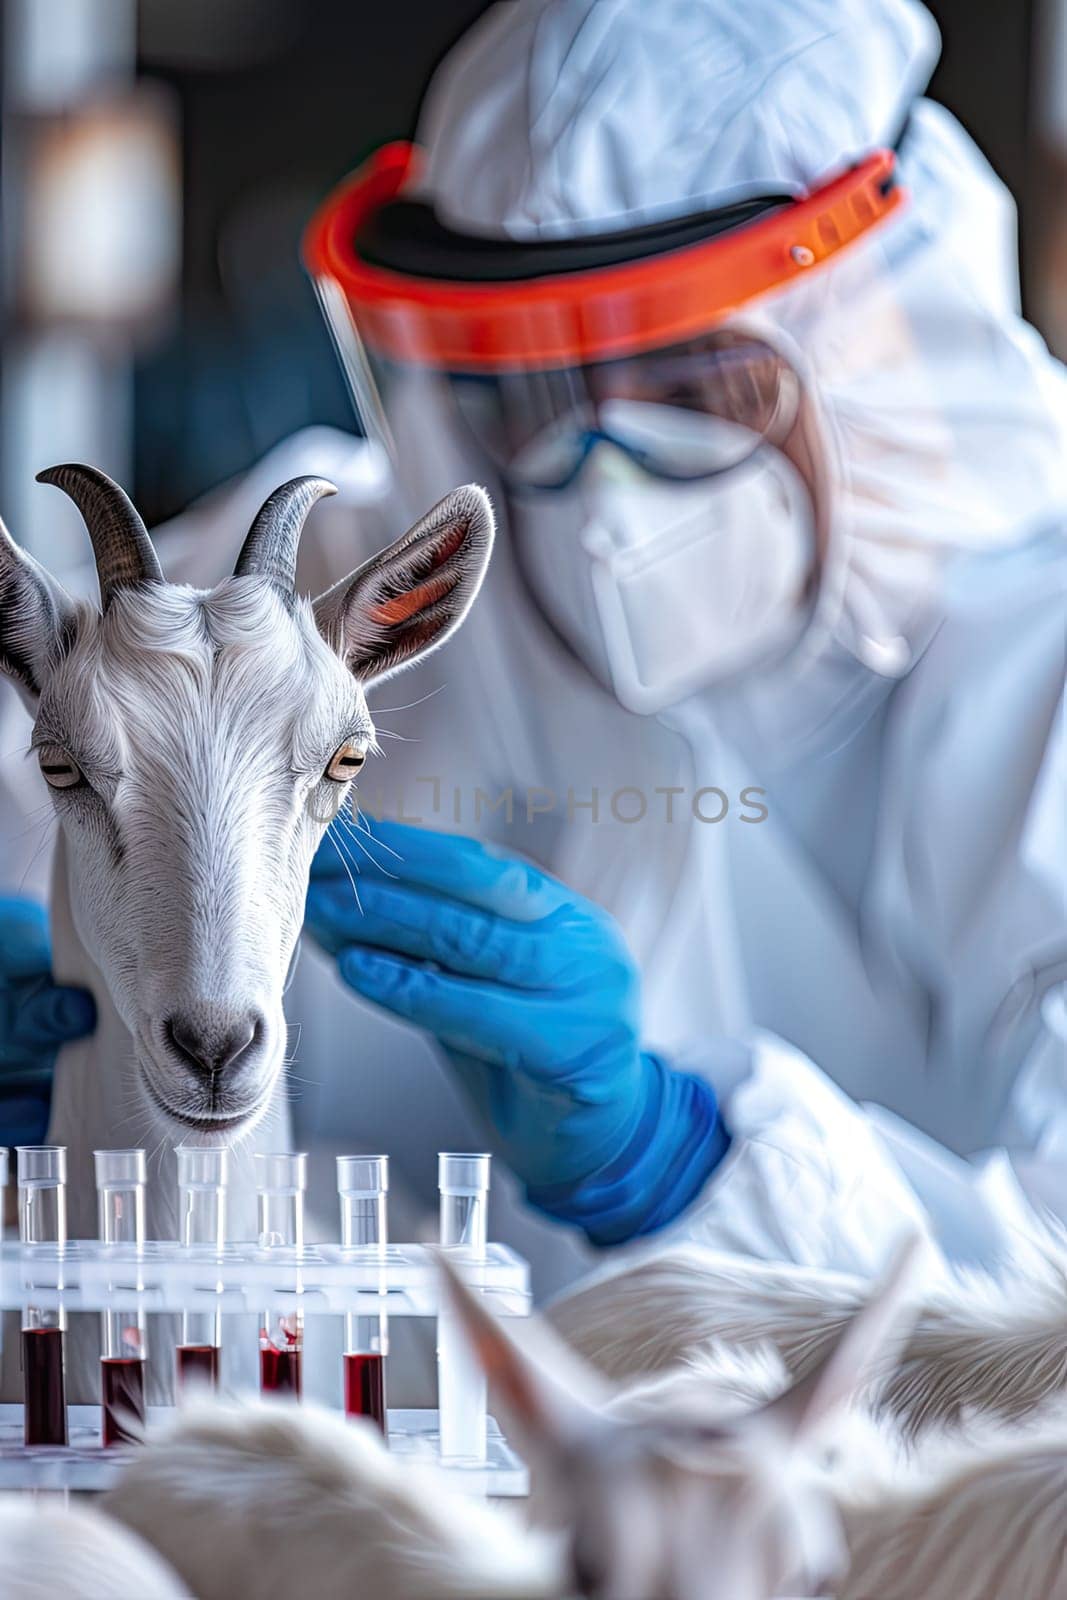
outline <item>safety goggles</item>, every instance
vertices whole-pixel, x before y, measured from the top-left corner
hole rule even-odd
[[[647,474],[670,481],[687,482],[716,476],[745,462],[763,442],[783,446],[798,418],[801,383],[783,355],[761,340],[721,329],[683,346],[574,369],[495,375],[455,374],[450,381],[458,410],[511,489],[564,490],[578,477],[590,455],[602,444],[624,454]]]
[[[870,232],[901,203],[892,151],[880,150],[805,198],[772,193],[681,219],[596,236],[526,244],[464,235],[445,226],[416,194],[421,162],[416,146],[398,142],[384,147],[325,201],[305,232],[304,257],[352,378],[372,355],[450,373],[497,373],[575,369],[653,350],[670,350],[701,337],[740,307],[811,273]]]

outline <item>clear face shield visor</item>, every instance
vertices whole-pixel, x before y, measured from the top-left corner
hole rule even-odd
[[[459,234],[441,224],[418,194],[419,151],[408,143],[385,146],[325,201],[304,235],[304,259],[333,336],[364,431],[392,451],[388,391],[398,371],[440,378],[454,391],[454,401],[507,480],[545,488],[565,486],[601,439],[610,440],[649,472],[684,481],[714,475],[741,463],[762,440],[781,441],[795,423],[799,397],[796,375],[771,347],[725,327],[751,301],[803,278],[870,230],[899,204],[892,152],[879,151],[805,199],[774,193],[689,217],[604,235],[528,245]]]
[[[416,194],[418,155],[410,146],[389,146],[324,204],[305,238],[305,258],[339,353],[363,429],[389,455],[398,484],[414,437],[408,429],[398,451],[395,425],[417,390],[421,418],[458,419],[475,457],[488,456],[505,488],[521,566],[540,606],[565,640],[625,706],[653,712],[715,677],[733,672],[794,637],[799,613],[814,593],[818,538],[812,417],[799,372],[745,311],[751,301],[794,284],[863,236],[899,204],[891,152],[878,152],[805,200],[779,194],[625,233],[528,245],[458,235],[442,226]]]

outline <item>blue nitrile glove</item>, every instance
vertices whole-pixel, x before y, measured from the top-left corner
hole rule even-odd
[[[340,976],[357,992],[435,1034],[492,1133],[499,1152],[525,1184],[530,1203],[557,1218],[580,1225],[596,1244],[619,1243],[667,1224],[695,1198],[729,1144],[710,1085],[641,1051],[639,976],[618,927],[605,911],[519,859],[503,856],[471,839],[377,821],[362,853],[336,824],[315,859],[307,903],[307,928],[337,959]],[[358,868],[359,909],[348,874]]]
[[[44,1136],[48,1120],[54,1062],[59,1045],[91,1032],[96,1024],[93,997],[83,990],[54,985],[51,976],[51,953],[46,911],[40,905],[22,898],[0,897],[0,1144],[13,1145],[39,1142]]]

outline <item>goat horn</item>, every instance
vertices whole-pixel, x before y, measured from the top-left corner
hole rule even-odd
[[[123,489],[98,468],[72,463],[52,467],[37,473],[37,481],[57,486],[74,501],[83,517],[92,543],[98,573],[102,605],[105,611],[116,589],[146,582],[164,582],[164,575],[142,519]]]
[[[323,478],[306,475],[290,479],[271,494],[255,517],[241,550],[234,571],[234,577],[263,576],[288,595],[294,594],[297,551],[302,528],[309,512],[319,498],[337,493],[336,486]]]

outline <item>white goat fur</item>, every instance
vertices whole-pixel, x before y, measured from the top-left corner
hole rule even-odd
[[[201,1600],[224,1600],[243,1589],[269,1600],[286,1600],[305,1591],[332,1600],[494,1600],[558,1600],[567,1593],[561,1541],[547,1532],[531,1529],[507,1508],[491,1508],[456,1491],[432,1464],[389,1455],[375,1430],[317,1409],[266,1402],[244,1405],[200,1401],[159,1433],[102,1504],[159,1550]],[[786,1374],[773,1354],[714,1349],[694,1357],[692,1364],[618,1396],[609,1410],[616,1421],[656,1421],[668,1410],[723,1419],[739,1415],[785,1386]]]
[[[561,1547],[524,1527],[509,1513],[468,1501],[432,1470],[390,1459],[371,1430],[311,1411],[204,1407],[154,1443],[104,1504],[159,1549],[200,1600],[226,1600],[237,1591],[279,1600],[307,1591],[329,1600],[454,1600],[494,1596],[502,1600],[569,1600]],[[1052,1414],[1028,1434],[984,1433],[949,1446],[933,1440],[917,1458],[902,1455],[893,1436],[855,1415],[828,1436],[825,1462],[810,1469],[839,1508],[848,1554],[848,1572],[826,1592],[836,1600],[1059,1600],[1067,1596],[1067,1416]],[[712,1351],[688,1370],[678,1370],[619,1398],[613,1410],[636,1420],[665,1414],[736,1414],[736,1406],[774,1394],[786,1378],[767,1354]]]
[[[182,1600],[191,1592],[165,1564],[159,1554],[137,1535],[97,1509],[45,1500],[38,1501],[27,1495],[0,1497],[0,1597],[4,1600]]]
[[[916,1453],[903,1458],[890,1438],[877,1439],[872,1425],[867,1446],[848,1463],[838,1464],[836,1494],[849,1551],[849,1572],[833,1600],[1055,1600],[1067,1600],[1067,1413],[1052,1407],[1031,1428],[1020,1430],[985,1426],[947,1443],[931,1435]]]
[[[161,1551],[200,1600],[229,1600],[237,1594],[255,1594],[258,1600],[290,1600],[305,1593],[329,1600],[548,1600],[559,1594],[560,1562],[554,1542],[527,1533],[510,1515],[452,1491],[433,1466],[389,1455],[371,1425],[348,1423],[315,1407],[265,1403],[241,1407],[202,1402],[187,1410],[149,1446],[103,1505]]]
[[[567,1343],[610,1378],[627,1379],[673,1367],[709,1339],[745,1347],[769,1346],[779,1353],[789,1374],[801,1377],[817,1364],[828,1344],[866,1298],[867,1287],[861,1279],[821,1269],[754,1261],[685,1245],[584,1282],[549,1308],[549,1319]],[[1025,1272],[1007,1271],[1001,1279],[970,1271],[924,1297],[907,1344],[884,1367],[868,1399],[911,1441],[928,1429],[956,1425],[972,1414],[1010,1421],[1022,1419],[1067,1393],[1067,1256],[1059,1233],[1050,1233],[1044,1257],[1028,1256]]]

